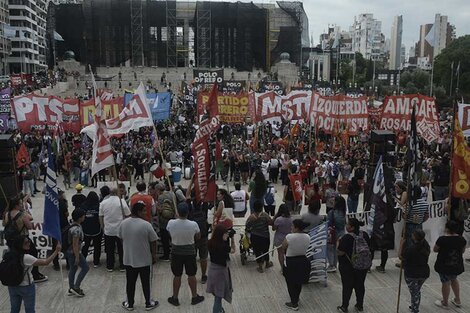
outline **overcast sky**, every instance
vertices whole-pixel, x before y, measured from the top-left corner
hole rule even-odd
[[[389,39],[394,16],[399,15],[403,15],[403,42],[408,53],[410,46],[419,40],[419,26],[423,24],[433,23],[435,14],[447,15],[450,23],[456,26],[456,32],[457,36],[461,36],[465,34],[470,34],[470,0],[378,0],[374,1],[366,0],[303,0],[304,7],[309,19],[309,32],[313,37],[315,45],[319,44],[319,35],[328,29],[328,24],[335,24],[339,26],[344,30],[348,30],[354,20],[354,16],[363,13],[373,13],[375,18],[382,21],[382,33]],[[255,3],[276,3],[272,0],[251,0]],[[252,2],[249,0],[240,0],[243,2]]]

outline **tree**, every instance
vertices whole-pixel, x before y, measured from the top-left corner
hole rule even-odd
[[[434,80],[436,84],[444,87],[448,95],[450,92],[451,80],[452,82],[452,94],[455,96],[461,96],[470,97],[470,35],[466,35],[456,39],[435,58],[434,63]],[[460,79],[459,86],[460,95],[455,95],[457,80],[457,75],[456,70],[459,63],[460,63]],[[453,64],[453,71],[452,68],[452,62]]]

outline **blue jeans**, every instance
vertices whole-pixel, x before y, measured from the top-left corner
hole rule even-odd
[[[354,200],[349,197],[348,196],[347,203],[348,213],[355,213],[357,212],[358,202],[359,202],[358,200]]]
[[[32,197],[34,194],[34,180],[32,179],[30,180],[23,180],[23,192],[25,193],[29,193]]]
[[[211,312],[216,313],[220,313],[224,312],[222,306],[222,298],[217,296],[215,296],[214,300],[213,311]]]
[[[19,313],[21,308],[22,301],[24,301],[25,313],[35,313],[35,287],[34,283],[27,286],[15,286],[13,287],[9,286],[8,289],[10,297],[11,309],[10,313]]]
[[[89,270],[89,267],[84,257],[80,252],[79,255],[79,262],[78,267],[75,263],[75,256],[73,252],[67,251],[67,257],[69,262],[70,268],[68,276],[69,280],[69,288],[74,288],[79,289],[82,282],[86,275]],[[81,269],[77,277],[76,278],[76,274],[77,272],[79,266]]]
[[[327,254],[328,262],[330,267],[336,267],[337,265],[338,260],[337,253],[336,244],[328,244],[327,247]]]

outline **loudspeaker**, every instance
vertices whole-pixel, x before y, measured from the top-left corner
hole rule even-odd
[[[0,219],[3,219],[3,214],[7,207],[7,203],[8,203],[10,199],[18,195],[21,190],[19,189],[17,176],[14,173],[13,175],[5,176],[0,176],[0,183],[2,190],[3,188],[3,193],[0,189]]]
[[[374,130],[371,132],[370,143],[381,143],[389,141],[395,142],[395,133],[392,132],[387,130]]]
[[[0,135],[0,175],[3,176],[16,175],[16,149],[15,144],[13,140],[13,135]]]

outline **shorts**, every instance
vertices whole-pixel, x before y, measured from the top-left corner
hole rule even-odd
[[[443,274],[439,273],[439,275],[441,283],[446,283],[452,280],[455,280],[456,279],[458,275],[452,274]]]
[[[177,277],[181,277],[183,273],[183,267],[184,267],[186,275],[189,276],[195,276],[197,272],[197,270],[196,255],[178,255],[172,254],[171,257],[171,268],[173,275]]]
[[[196,256],[197,255],[199,255],[199,258],[202,260],[206,260],[208,257],[208,238],[206,237],[202,238],[199,238],[201,239],[195,241]]]

